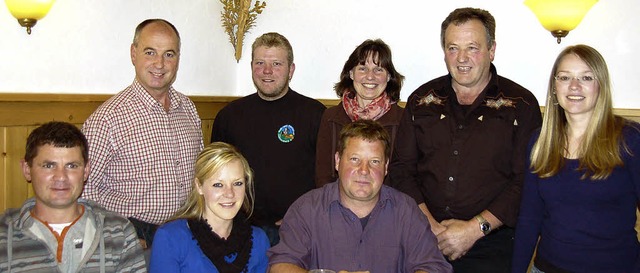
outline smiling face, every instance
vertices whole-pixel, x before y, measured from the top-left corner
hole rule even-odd
[[[591,117],[597,102],[599,94],[599,89],[598,82],[595,77],[594,73],[586,63],[575,54],[568,54],[562,58],[555,73],[556,79],[555,83],[556,91],[556,97],[559,105],[564,109],[565,115],[575,117],[580,116]]]
[[[89,166],[85,163],[80,147],[67,148],[54,146],[47,144],[37,148],[37,154],[33,159],[30,166],[25,162],[22,163],[22,170],[25,178],[32,183],[36,202],[35,210],[37,215],[44,215],[54,211],[65,211],[70,212],[76,209],[76,202],[82,191],[85,182],[89,174]]]
[[[447,68],[453,79],[453,83],[454,88],[479,89],[483,89],[488,83],[491,77],[490,65],[494,58],[495,50],[495,43],[489,45],[487,41],[487,35],[483,24],[478,20],[473,19],[459,25],[450,24],[446,29],[444,37],[444,45],[445,61]]]
[[[137,45],[131,44],[131,57],[136,73],[136,79],[146,90],[153,94],[167,92],[176,78],[179,64],[179,38],[170,26],[161,22],[153,22],[143,28],[140,32]]]
[[[353,86],[356,92],[356,97],[358,102],[361,107],[368,105],[373,100],[381,95],[385,90],[387,86],[387,82],[390,80],[390,76],[387,70],[374,62],[374,58],[371,53],[367,58],[365,64],[359,64],[350,70],[350,77],[353,81]]]
[[[203,195],[205,204],[204,217],[212,226],[218,224],[231,222],[241,208],[245,197],[245,175],[242,163],[236,159],[224,165],[215,173],[209,178],[204,181],[202,185],[195,183],[199,194]]]
[[[358,202],[373,203],[377,202],[380,190],[387,171],[388,161],[385,157],[385,148],[382,141],[368,141],[362,138],[356,137],[352,137],[347,139],[346,145],[342,154],[336,153],[335,157],[339,180],[340,196],[343,203],[351,203]]]
[[[289,88],[289,83],[295,71],[295,64],[289,64],[287,49],[280,47],[273,47],[259,46],[253,51],[252,70],[252,77],[254,84],[257,88],[258,94],[262,99],[271,101],[279,99],[285,95]]]

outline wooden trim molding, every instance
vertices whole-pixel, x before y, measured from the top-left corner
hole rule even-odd
[[[0,94],[0,126],[14,126],[37,125],[53,120],[64,121],[76,124],[82,124],[96,108],[113,95],[63,94]],[[217,112],[223,107],[231,101],[238,99],[236,97],[212,96],[189,96],[194,102],[199,114],[203,120],[214,119]]]
[[[0,93],[0,126],[30,126],[37,125],[54,120],[65,121],[76,124],[82,124],[94,110],[113,95],[77,94],[24,94]],[[227,104],[240,97],[230,96],[190,96],[195,105],[202,120],[213,120],[218,111]],[[631,119],[640,122],[640,109],[614,109],[614,113]],[[329,107],[339,104],[340,100],[336,99],[319,99],[319,101]],[[403,101],[398,104],[404,108],[405,104]],[[541,106],[541,111],[545,108]]]

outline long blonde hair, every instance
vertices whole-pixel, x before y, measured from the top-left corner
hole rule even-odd
[[[245,196],[243,201],[242,210],[248,217],[252,214],[254,202],[254,192],[253,173],[247,161],[244,157],[236,148],[229,144],[222,142],[213,142],[204,148],[199,154],[196,160],[195,167],[195,173],[192,190],[185,203],[169,221],[182,218],[187,219],[202,219],[205,211],[205,201],[203,195],[199,194],[196,184],[201,187],[204,181],[211,177],[224,166],[233,161],[238,160],[242,163],[245,179]]]
[[[628,152],[622,138],[622,129],[627,122],[624,118],[617,116],[613,114],[611,89],[609,73],[605,60],[598,51],[588,45],[574,45],[566,48],[559,54],[555,61],[549,78],[546,107],[540,135],[533,147],[530,155],[532,172],[543,178],[551,177],[556,174],[565,166],[565,152],[567,148],[567,137],[568,125],[564,110],[558,104],[555,94],[556,84],[555,77],[560,63],[565,56],[572,54],[576,56],[586,63],[594,73],[599,89],[599,93],[594,110],[577,153],[579,161],[579,170],[586,171],[581,179],[601,180],[606,179],[612,172],[615,167],[623,165],[621,154],[621,145]]]

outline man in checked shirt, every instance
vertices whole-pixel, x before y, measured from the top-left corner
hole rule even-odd
[[[126,216],[134,225],[143,247],[150,248],[157,225],[170,218],[183,203],[191,190],[195,158],[203,146],[200,120],[194,104],[188,97],[176,91],[172,86],[178,70],[180,53],[180,37],[175,27],[164,19],[148,19],[139,24],[135,31],[133,42],[130,49],[131,59],[136,71],[136,77],[131,85],[105,102],[84,123],[83,130],[89,142],[89,157],[92,163],[92,169],[83,193],[85,198],[94,200],[108,209]]]

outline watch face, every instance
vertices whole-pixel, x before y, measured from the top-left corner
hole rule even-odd
[[[481,230],[484,232],[490,231],[491,228],[489,223],[485,222],[486,223],[483,223],[479,226],[481,226]]]

